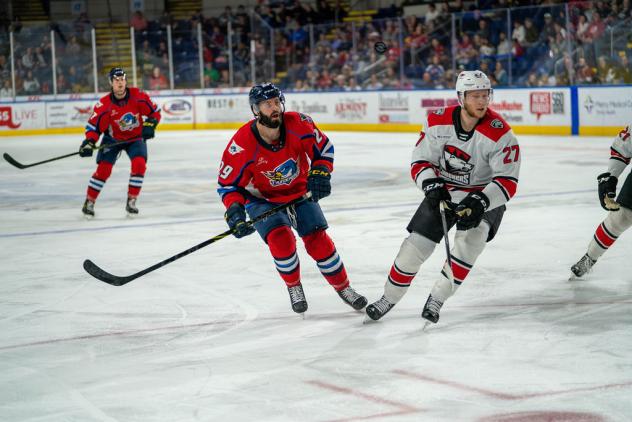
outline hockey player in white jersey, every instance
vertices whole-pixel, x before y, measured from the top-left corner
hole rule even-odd
[[[632,173],[628,174],[615,202],[618,179],[632,158],[632,124],[621,131],[612,143],[608,167],[608,171],[598,176],[598,194],[601,205],[608,213],[607,217],[598,226],[584,256],[575,264],[571,267],[572,279],[581,277],[590,271],[599,258],[611,247],[620,235],[632,225]]]
[[[444,303],[458,288],[466,278],[486,244],[494,238],[502,219],[506,202],[513,197],[517,189],[520,164],[520,148],[512,130],[501,116],[488,107],[493,93],[488,77],[482,71],[463,71],[458,76],[456,86],[459,104],[432,112],[428,115],[412,155],[411,175],[418,188],[424,192],[425,197],[407,227],[409,235],[403,242],[388,275],[383,296],[365,309],[368,317],[374,320],[380,319],[403,297],[422,264],[432,253],[444,235],[439,205],[443,200],[449,207],[445,214],[448,230],[456,224],[457,229],[451,255],[452,268],[446,263],[425,304],[421,316],[435,324],[439,318],[439,312]]]

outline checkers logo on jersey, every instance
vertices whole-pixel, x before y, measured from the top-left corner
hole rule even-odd
[[[235,155],[243,151],[244,149],[237,144],[236,143],[233,139],[228,147],[228,151],[231,155]]]
[[[493,119],[490,124],[492,128],[500,129],[504,128],[504,125],[501,120],[497,119]]]
[[[442,164],[441,176],[451,182],[468,185],[470,181],[470,175],[475,165],[469,163],[471,156],[467,153],[453,145],[446,145],[444,148]]]
[[[264,176],[269,179],[270,185],[274,187],[282,185],[288,185],[292,183],[292,181],[296,179],[299,173],[298,168],[297,162],[295,160],[290,158],[281,164],[271,171],[263,171]]]

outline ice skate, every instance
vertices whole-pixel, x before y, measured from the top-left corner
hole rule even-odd
[[[365,310],[368,318],[364,320],[367,322],[376,321],[383,317],[387,313],[393,308],[395,304],[390,302],[383,296],[379,300],[367,306]]]
[[[128,197],[126,204],[126,209],[128,216],[128,217],[132,217],[138,215],[139,211],[137,207],[136,206],[136,198]]]
[[[444,303],[432,297],[430,294],[424,306],[421,317],[435,324],[439,319],[440,315],[439,314],[440,310]]]
[[[303,289],[301,284],[295,285],[297,286],[288,287],[289,297],[290,295],[291,304],[293,311],[297,313],[302,314],[308,309],[308,304],[307,304]]]
[[[340,297],[346,304],[350,305],[353,309],[357,310],[361,310],[365,307],[367,303],[367,298],[357,293],[352,287],[348,286],[348,287],[342,290],[337,292]]]
[[[572,274],[569,280],[575,280],[581,277],[590,272],[593,266],[597,262],[587,255],[586,253],[578,262],[571,267]]]
[[[84,216],[86,219],[90,219],[94,218],[95,214],[94,209],[94,201],[92,201],[88,199],[86,199],[84,203],[82,208],[82,212]]]

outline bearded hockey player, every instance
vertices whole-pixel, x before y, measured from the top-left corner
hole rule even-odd
[[[367,316],[373,320],[379,320],[403,297],[422,264],[431,254],[444,235],[439,205],[443,201],[450,207],[445,213],[448,231],[455,224],[457,229],[451,255],[451,269],[447,261],[426,302],[421,316],[432,323],[438,322],[440,309],[448,298],[453,295],[469,274],[486,244],[496,235],[506,208],[504,204],[516,194],[520,164],[520,149],[512,130],[500,115],[489,108],[493,92],[488,78],[482,71],[463,71],[458,76],[456,87],[459,104],[432,112],[428,116],[412,155],[411,176],[425,197],[406,228],[410,234],[403,242],[388,275],[383,296],[366,308]]]
[[[285,112],[284,96],[275,85],[268,83],[254,86],[249,93],[249,101],[255,119],[242,126],[231,139],[224,151],[218,178],[218,192],[227,209],[225,218],[237,239],[250,234],[256,230],[267,245],[273,258],[276,268],[287,287],[294,312],[301,314],[309,308],[301,282],[299,258],[296,251],[296,239],[291,229],[295,229],[302,240],[309,255],[315,260],[320,272],[344,302],[359,311],[366,306],[366,298],[356,293],[350,285],[345,268],[333,242],[326,232],[328,225],[318,201],[331,193],[330,174],[333,170],[334,148],[327,136],[319,130],[310,117],[296,112]],[[275,207],[306,195],[308,190],[312,197],[255,224],[254,228],[246,222],[246,210],[250,217],[254,218]]]
[[[603,209],[609,212],[607,217],[597,228],[585,254],[571,269],[572,274],[571,279],[581,277],[590,271],[599,258],[611,247],[620,235],[632,225],[632,173],[629,173],[615,201],[618,179],[632,158],[632,139],[631,134],[632,126],[628,126],[620,132],[613,142],[610,151],[608,171],[597,176],[599,201]]]
[[[112,145],[98,151],[96,159],[97,168],[90,180],[82,212],[88,219],[95,216],[94,208],[95,202],[111,173],[113,167],[122,151],[126,152],[131,162],[131,167],[126,208],[128,215],[138,215],[136,202],[141,190],[146,169],[147,153],[146,139],[153,138],[155,129],[161,118],[160,110],[147,94],[136,88],[128,88],[125,72],[120,68],[111,68],[108,77],[112,92],[99,100],[94,107],[94,111],[86,127],[85,138],[80,147],[79,156],[84,157],[91,157],[96,144],[103,133],[102,145]]]

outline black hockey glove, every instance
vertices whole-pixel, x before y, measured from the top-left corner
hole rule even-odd
[[[256,229],[251,225],[246,223],[246,215],[244,206],[240,203],[234,201],[227,210],[225,214],[225,219],[230,229],[233,230],[233,235],[238,238],[244,237],[253,233]]]
[[[480,223],[482,221],[483,215],[489,206],[490,202],[488,197],[482,192],[470,192],[458,205],[455,210],[458,220],[457,225],[459,229],[468,230],[477,227]]]
[[[310,200],[314,202],[318,202],[321,199],[330,195],[331,191],[331,184],[330,180],[331,176],[329,170],[324,166],[315,166],[308,172],[307,185],[307,190],[312,193]]]
[[[611,174],[607,172],[602,174],[597,177],[598,183],[598,192],[600,203],[603,209],[610,211],[619,211],[619,205],[615,202],[616,193],[616,189],[618,180],[617,177],[611,175]]]
[[[155,134],[155,129],[158,123],[157,119],[151,118],[147,118],[143,123],[142,134],[142,138],[146,140],[149,139],[154,138]]]
[[[422,184],[422,189],[427,199],[434,202],[438,206],[440,201],[451,201],[451,196],[449,192],[446,187],[444,179],[438,177],[425,179]]]
[[[95,148],[95,141],[90,139],[86,139],[84,140],[83,140],[79,149],[79,156],[82,157],[90,157],[93,155],[93,151]]]

